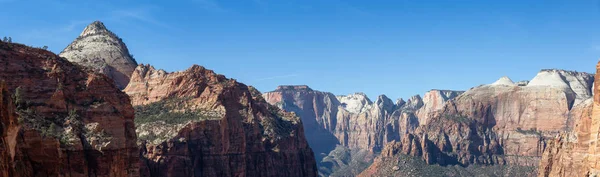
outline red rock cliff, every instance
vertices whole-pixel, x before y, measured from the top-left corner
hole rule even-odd
[[[2,81],[0,99],[0,159],[0,176],[18,177],[23,176],[104,176],[139,176],[138,167],[139,160],[134,123],[134,111],[127,95],[123,93],[104,75],[94,74],[68,62],[54,54],[44,50],[27,47],[23,45],[0,42],[0,83]]]
[[[301,120],[293,114],[285,112],[268,104],[257,90],[196,65],[184,71],[171,73],[156,69],[148,65],[140,65],[136,69],[129,84],[125,90],[131,97],[136,110],[137,131],[141,141],[141,149],[143,165],[141,170],[142,176],[306,176],[316,176],[316,165],[312,150],[306,142]]]
[[[600,175],[600,158],[597,157],[600,155],[600,145],[598,145],[600,126],[600,62],[596,67],[596,73],[593,94],[593,99],[588,99],[575,107],[572,116],[575,125],[572,130],[562,133],[555,139],[549,142],[548,148],[544,152],[542,159],[539,166],[539,176],[596,176]]]

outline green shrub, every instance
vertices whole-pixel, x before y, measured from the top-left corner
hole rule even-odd
[[[185,98],[183,99],[173,98],[171,99],[164,100],[141,106],[135,106],[135,123],[138,125],[146,123],[159,121],[163,121],[168,124],[175,124],[184,123],[188,121],[199,121],[211,119],[218,119],[222,117],[220,117],[213,115],[209,115],[210,111],[204,110],[200,110],[184,109],[184,111],[175,111],[182,109],[177,106],[177,103],[185,102]]]

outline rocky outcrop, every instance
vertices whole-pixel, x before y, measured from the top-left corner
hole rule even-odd
[[[400,139],[406,134],[413,132],[420,125],[416,112],[421,112],[425,114],[441,109],[441,104],[463,93],[457,91],[433,90],[427,93],[425,101],[418,95],[412,97],[407,101],[400,99],[395,103],[384,95],[380,95],[373,103],[364,93],[356,93],[344,96],[334,97],[331,93],[312,90],[306,86],[280,86],[274,91],[265,93],[263,97],[270,103],[278,106],[285,110],[295,112],[302,118],[306,129],[315,130],[307,135],[307,140],[317,151],[316,157],[320,164],[321,175],[325,176],[336,173],[336,169],[346,169],[337,163],[331,164],[328,160],[321,161],[325,154],[330,154],[327,158],[336,159],[335,155],[340,153],[330,153],[336,145],[349,149],[356,150],[350,152],[363,152],[361,150],[373,153],[379,152],[386,143]]]
[[[591,74],[580,72],[569,71],[552,69],[546,69],[539,72],[527,85],[529,87],[550,87],[560,89],[574,97],[575,101],[574,101],[573,105],[576,105],[583,101],[592,96],[592,88],[594,81],[594,76]]]
[[[592,99],[588,99],[575,107],[572,112],[571,116],[575,121],[573,129],[564,133],[562,133],[553,140],[549,141],[540,162],[539,171],[539,176],[582,176],[587,175],[589,166],[585,164],[586,159],[589,154],[590,131],[592,108]]]
[[[546,146],[546,140],[557,136],[559,132],[573,128],[574,124],[573,117],[587,116],[590,102],[582,101],[573,108],[573,104],[580,100],[589,99],[591,95],[584,91],[591,89],[590,74],[558,70],[543,70],[526,86],[519,86],[511,83],[508,78],[501,79],[493,84],[476,87],[445,103],[439,111],[434,111],[426,115],[418,115],[427,117],[427,122],[418,127],[411,133],[406,134],[398,141],[394,143],[388,143],[382,152],[382,157],[375,160],[373,165],[364,174],[374,174],[378,167],[386,166],[378,163],[390,163],[389,158],[394,158],[399,154],[419,157],[428,164],[469,166],[473,164],[496,165],[504,165],[535,168],[539,161]],[[551,143],[550,147],[556,146]]]
[[[570,116],[574,125],[569,131],[562,133],[553,140],[550,141],[544,153],[539,166],[539,176],[599,176],[600,170],[598,155],[598,144],[597,146],[600,117],[600,105],[600,98],[599,94],[600,90],[596,89],[600,83],[600,62],[597,67],[597,70],[593,90],[593,99],[588,99],[577,105],[573,109]],[[587,89],[578,89],[578,95],[582,94],[585,95]]]
[[[447,101],[452,99],[458,96],[463,93],[465,92],[463,91],[441,90],[435,90],[435,89],[428,92],[424,95],[423,101],[423,105],[420,107],[418,107],[417,116],[419,120],[420,125],[424,125],[428,123],[427,122],[430,116],[430,114],[443,108],[443,107]]]
[[[184,71],[168,73],[148,65],[139,65],[134,72],[130,83],[124,91],[129,94],[136,109],[136,130],[140,138],[142,159],[141,176],[317,176],[316,164],[313,153],[306,141],[301,120],[292,113],[285,112],[268,104],[257,90],[196,65]]]
[[[137,64],[133,57],[129,52],[125,44],[119,37],[107,29],[103,23],[98,21],[95,21],[86,27],[79,37],[63,50],[59,55],[66,58],[70,61],[92,69],[97,72],[102,73],[113,79],[118,88],[122,89],[126,87]]]
[[[495,82],[489,85],[498,85],[513,86],[518,85],[514,83],[511,79],[506,76],[504,76],[502,77]]]
[[[519,81],[515,83],[516,85],[521,86],[526,86],[530,83],[529,82],[528,80],[522,80],[524,81]]]
[[[397,107],[398,107],[403,110],[411,111],[415,111],[422,107],[424,104],[424,102],[420,95],[415,95],[408,99],[408,101],[404,104],[399,104],[403,102],[398,102]],[[402,100],[401,98],[400,100]]]
[[[139,176],[138,167],[139,160],[134,123],[134,111],[127,95],[121,92],[110,79],[100,74],[95,74],[69,62],[48,51],[28,47],[18,44],[11,44],[0,42],[0,115],[0,165],[0,176],[96,176],[100,177],[131,176]]]
[[[337,113],[341,103],[337,100],[336,96],[330,93],[315,91],[304,85],[299,85],[297,86],[280,86],[274,91],[263,94],[263,96],[267,102],[277,106],[288,111],[296,113],[301,119],[306,130],[311,130],[305,132],[306,138],[310,146],[314,151],[318,163],[339,144],[339,140],[335,136],[335,128],[338,122]]]
[[[341,106],[347,111],[354,114],[359,114],[367,111],[372,108],[372,106],[373,102],[366,96],[366,94],[360,92],[358,93],[351,94],[349,95],[337,96],[337,99],[342,103]]]

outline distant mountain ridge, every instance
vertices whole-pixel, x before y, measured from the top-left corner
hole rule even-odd
[[[288,111],[296,112],[305,123],[305,129],[315,131],[307,133],[307,139],[316,152],[317,161],[322,158],[318,154],[330,154],[335,146],[341,146],[349,149],[361,149],[375,154],[384,149],[391,151],[423,158],[428,164],[458,164],[467,166],[471,164],[506,165],[525,166],[531,172],[538,162],[545,147],[545,140],[550,139],[559,132],[573,126],[569,115],[563,114],[570,111],[574,105],[590,98],[593,79],[592,74],[560,70],[541,70],[531,82],[520,82],[516,84],[506,76],[491,84],[475,87],[467,91],[431,90],[422,97],[418,95],[412,97],[407,101],[399,99],[394,103],[384,95],[379,96],[375,101],[371,101],[364,93],[356,93],[344,96],[334,96],[330,93],[312,90],[307,86],[290,86],[270,92],[266,92],[264,96],[267,101]],[[320,163],[320,176],[337,175],[336,170],[344,170],[343,165],[327,165],[334,156],[330,155]],[[529,158],[516,159],[508,157],[517,154],[521,154]],[[464,148],[472,146],[483,148],[478,150]],[[377,173],[368,175],[385,176],[390,174]],[[371,167],[370,172],[377,171],[377,165]],[[469,132],[475,133],[479,136],[467,136]],[[487,140],[480,142],[476,137]],[[360,151],[352,150],[350,152],[363,153]],[[521,145],[529,150],[521,150]],[[330,139],[327,143],[323,143],[326,139]],[[527,140],[522,142],[514,141]]]
[[[332,93],[316,91],[304,85],[298,86],[280,86],[276,90],[264,93],[263,97],[270,103],[288,111],[293,111],[302,118],[306,130],[312,130],[306,132],[307,140],[315,152],[316,159],[320,165],[319,171],[321,176],[335,175],[356,175],[370,164],[376,152],[380,151],[387,143],[413,130],[420,125],[417,116],[418,109],[423,114],[440,109],[440,104],[461,94],[463,91],[432,90],[427,93],[426,102],[418,95],[412,97],[406,101],[400,99],[395,103],[385,95],[380,95],[375,101],[371,101],[365,94],[359,92],[347,95],[334,96]],[[334,160],[340,151],[348,151],[351,157],[363,159]],[[351,164],[362,164],[360,168],[350,167]],[[354,172],[340,174],[345,170],[349,170]],[[338,164],[345,161],[349,164]]]

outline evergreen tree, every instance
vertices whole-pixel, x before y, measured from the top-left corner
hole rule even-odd
[[[4,42],[8,42],[8,38],[5,36],[2,41]]]
[[[8,43],[12,43],[12,38],[10,37],[8,37]]]

